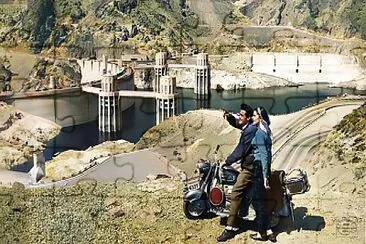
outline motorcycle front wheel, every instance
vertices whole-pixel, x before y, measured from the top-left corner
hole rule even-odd
[[[205,216],[206,212],[206,205],[204,200],[202,199],[196,199],[191,202],[187,201],[185,201],[183,206],[184,212],[184,213],[188,219],[201,219]]]

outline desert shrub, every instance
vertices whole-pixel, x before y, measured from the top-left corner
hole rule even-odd
[[[355,172],[354,170],[354,175],[357,180],[359,180],[365,177],[366,173],[366,166],[362,166],[364,167],[356,168]]]
[[[318,28],[317,24],[315,20],[315,19],[310,16],[308,16],[305,20],[303,24],[303,25],[309,29],[313,30],[317,30]]]
[[[345,9],[344,14],[349,23],[348,29],[349,33],[354,34],[359,32],[362,38],[366,39],[366,5],[364,1],[362,0],[353,0],[349,6]]]
[[[359,20],[359,25],[361,38],[366,39],[366,7],[364,7],[362,12],[361,13]]]

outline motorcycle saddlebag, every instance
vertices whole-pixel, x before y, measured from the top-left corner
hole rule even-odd
[[[287,194],[291,195],[302,194],[310,190],[310,186],[308,182],[308,178],[306,172],[299,169],[294,169],[285,175],[285,179],[284,182],[287,193]]]

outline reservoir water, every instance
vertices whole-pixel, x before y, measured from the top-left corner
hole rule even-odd
[[[311,84],[297,87],[268,88],[258,90],[244,89],[237,91],[226,91],[218,92],[213,90],[210,99],[206,101],[197,101],[192,89],[178,89],[178,109],[179,113],[184,113],[190,110],[202,108],[219,109],[224,108],[233,111],[238,111],[241,103],[247,103],[253,107],[262,106],[266,108],[272,115],[281,114],[285,114],[297,111],[308,105],[317,103],[329,97],[340,96],[344,94],[366,95],[366,91],[358,91],[353,89],[335,88],[330,88],[325,84]],[[135,143],[147,130],[155,125],[155,99],[146,99],[134,98],[134,105],[122,113],[123,129],[115,134],[101,134],[98,130],[98,125],[96,120],[92,122],[82,124],[63,128],[60,134],[48,143],[44,152],[46,160],[50,159],[56,154],[63,151],[71,149],[78,150],[83,150],[107,140],[123,139]],[[32,161],[27,163],[13,168],[13,170],[28,171],[32,166]]]

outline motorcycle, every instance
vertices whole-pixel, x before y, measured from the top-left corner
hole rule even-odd
[[[207,217],[209,213],[213,214],[222,218],[228,217],[231,203],[231,193],[240,171],[230,166],[220,167],[220,161],[217,160],[217,154],[219,147],[218,145],[214,153],[215,157],[214,161],[204,160],[199,161],[195,172],[198,176],[186,180],[184,184],[184,201],[183,208],[185,216],[189,219],[202,219]],[[293,214],[292,196],[298,194],[305,194],[310,188],[306,172],[299,169],[295,169],[286,174],[284,171],[277,171],[277,177],[281,178],[279,187],[282,187],[283,197],[283,201],[282,208],[272,212],[272,217],[287,217]],[[249,206],[244,206],[245,201],[242,202],[240,217],[244,219],[248,218],[247,214]]]

